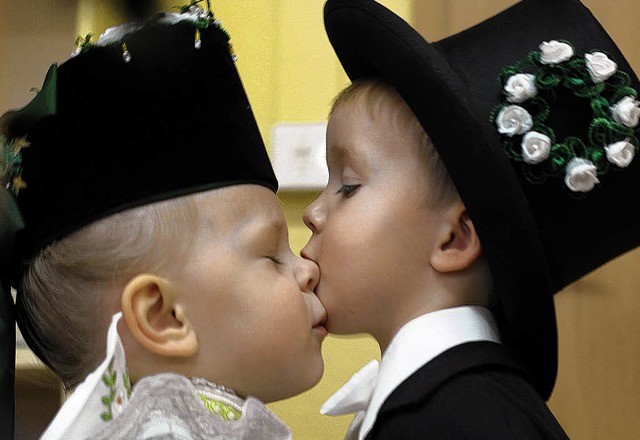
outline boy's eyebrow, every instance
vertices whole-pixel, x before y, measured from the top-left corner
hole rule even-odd
[[[270,219],[266,216],[262,217],[262,216],[250,221],[245,221],[239,224],[235,229],[233,235],[235,243],[242,239],[239,237],[247,237],[246,233],[251,237],[260,237],[272,231],[279,233],[282,229],[286,227],[285,221],[281,219],[275,218]]]

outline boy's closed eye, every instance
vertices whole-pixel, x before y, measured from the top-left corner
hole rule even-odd
[[[278,258],[279,257],[273,256],[265,256],[265,257],[273,262],[277,265],[279,265],[283,264],[283,261]]]
[[[348,198],[352,196],[355,192],[361,185],[357,184],[353,185],[342,185],[336,194],[341,194],[346,198]]]

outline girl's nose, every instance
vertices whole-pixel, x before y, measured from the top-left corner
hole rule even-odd
[[[320,232],[326,216],[325,210],[321,201],[319,197],[306,208],[303,214],[303,220],[305,224],[314,234]]]

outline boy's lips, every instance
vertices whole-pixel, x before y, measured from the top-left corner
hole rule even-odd
[[[322,337],[328,335],[328,331],[324,325],[320,324],[313,327],[313,330],[321,334]]]

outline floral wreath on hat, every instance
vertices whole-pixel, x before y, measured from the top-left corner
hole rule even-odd
[[[504,139],[504,148],[509,157],[524,164],[525,177],[532,183],[542,183],[549,177],[564,179],[565,184],[573,193],[586,193],[592,190],[599,181],[598,177],[607,173],[612,165],[616,168],[626,168],[632,161],[640,145],[638,138],[640,118],[640,103],[637,99],[639,93],[630,86],[631,80],[627,73],[618,70],[618,65],[603,52],[595,51],[578,56],[569,42],[551,40],[540,44],[540,51],[531,52],[525,60],[503,69],[499,77],[507,100],[495,107],[491,114],[490,119]],[[558,140],[553,129],[546,123],[551,111],[551,106],[547,97],[554,98],[554,91],[561,87],[572,92],[576,97],[588,99],[593,117],[589,125],[587,139],[570,136]]]

